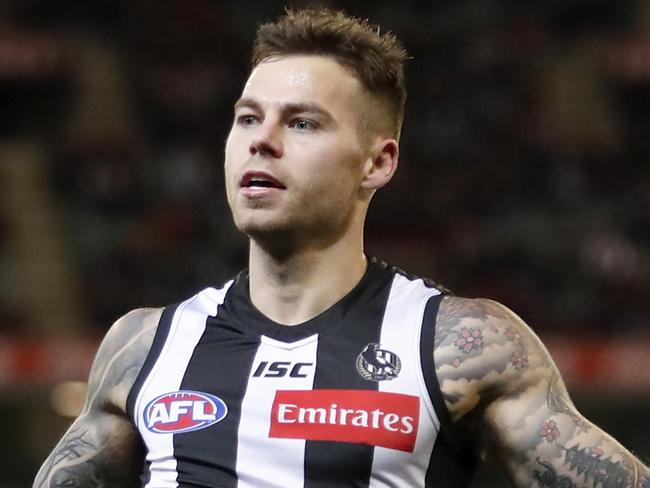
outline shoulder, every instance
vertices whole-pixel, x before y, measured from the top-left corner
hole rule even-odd
[[[512,311],[502,304],[493,300],[482,298],[464,298],[451,295],[447,295],[442,298],[439,308],[436,323],[436,337],[438,341],[443,341],[453,334],[468,328],[481,332],[494,331],[500,327],[514,327],[518,329],[522,326],[527,327],[521,319]]]
[[[434,362],[443,397],[453,419],[458,420],[479,408],[487,408],[492,401],[512,394],[547,376],[552,362],[541,342],[527,324],[506,306],[489,299],[472,299],[449,296],[443,298],[437,316],[434,349]]]
[[[485,340],[495,336],[489,332],[495,333],[500,329],[513,327],[517,330],[523,322],[508,308],[496,301],[480,298],[465,298],[449,295],[443,297],[440,304],[436,320],[436,347],[451,343],[455,345],[464,353],[481,350],[485,347]]]
[[[115,321],[109,329],[101,346],[119,346],[133,338],[133,336],[146,331],[154,331],[157,326],[163,310],[162,308],[139,308],[131,311],[122,316]]]
[[[101,343],[94,360],[91,370],[88,385],[88,397],[86,410],[109,405],[125,412],[127,396],[147,356],[152,344],[163,310],[162,308],[143,308],[131,311],[120,318],[111,326]]]

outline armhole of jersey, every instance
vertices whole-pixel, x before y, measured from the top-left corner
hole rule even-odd
[[[459,448],[459,439],[455,436],[451,418],[441,393],[441,389],[436,372],[434,358],[434,346],[436,323],[437,316],[440,304],[445,294],[439,294],[429,298],[425,307],[423,318],[420,345],[420,354],[422,365],[422,371],[429,396],[441,425],[440,430],[440,434],[450,447],[455,451]]]
[[[179,304],[174,304],[164,308],[159,321],[152,344],[148,352],[145,360],[131,388],[127,397],[127,413],[130,419],[135,422],[136,413],[135,412],[135,403],[139,392],[144,382],[148,376],[157,360],[166,341],[171,325],[172,319]]]

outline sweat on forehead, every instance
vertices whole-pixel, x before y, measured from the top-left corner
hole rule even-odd
[[[361,83],[354,75],[331,58],[323,56],[286,56],[273,58],[260,64],[253,69],[243,89],[242,96],[264,97],[278,101],[283,100],[294,102],[317,102],[328,106],[342,103],[359,105],[359,95],[364,93]]]
[[[277,57],[262,63],[253,70],[243,90],[241,98],[235,105],[235,109],[246,107],[262,111],[267,108],[281,108],[286,112],[307,112],[321,115],[334,120],[344,118],[357,120],[357,113],[363,110],[362,103],[365,99],[358,96],[362,93],[360,82],[350,73],[330,58],[319,56],[289,56],[285,57]]]
[[[252,63],[254,67],[269,59],[277,56],[300,55],[318,55],[331,57],[351,71],[365,89],[383,109],[379,113],[385,120],[381,125],[388,128],[391,136],[398,138],[402,122],[406,93],[403,70],[408,55],[394,35],[371,24],[366,20],[359,19],[325,9],[306,9],[304,10],[289,10],[275,22],[264,24],[259,27],[253,49]]]
[[[358,79],[349,69],[327,56],[296,56],[274,57],[259,64],[252,72],[244,88],[241,99],[236,104],[236,109],[246,107],[262,112],[266,109],[281,109],[284,114],[297,112],[319,114],[330,120],[338,120],[345,119],[352,122],[351,128],[355,128],[362,140],[368,142],[376,136],[392,137],[385,115],[385,108],[363,87]]]

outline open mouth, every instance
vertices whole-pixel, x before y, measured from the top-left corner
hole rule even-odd
[[[286,189],[286,187],[278,180],[269,174],[264,172],[254,171],[247,171],[244,175],[240,183],[241,188],[269,188]]]
[[[249,188],[255,187],[270,188],[278,187],[277,185],[270,181],[264,180],[252,180],[246,185],[245,186]]]

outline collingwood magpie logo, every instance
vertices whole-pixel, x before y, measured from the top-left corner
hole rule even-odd
[[[395,353],[381,348],[379,344],[375,343],[369,343],[358,356],[356,362],[356,368],[361,377],[367,380],[376,381],[391,380],[397,377],[401,369],[401,360]]]

